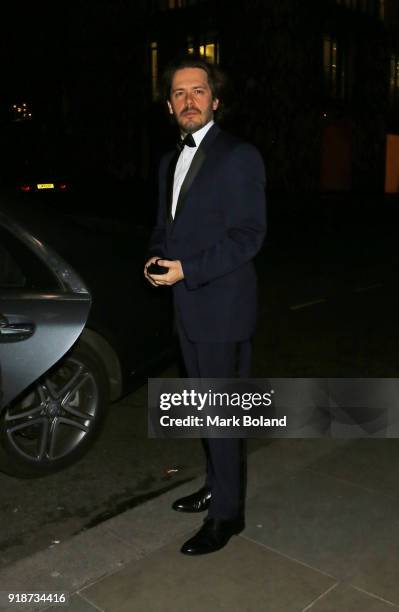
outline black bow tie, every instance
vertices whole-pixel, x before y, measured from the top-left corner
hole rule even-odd
[[[196,144],[192,134],[187,134],[185,138],[184,139],[180,139],[177,143],[177,147],[180,152],[183,150],[184,146],[195,147],[196,147]]]

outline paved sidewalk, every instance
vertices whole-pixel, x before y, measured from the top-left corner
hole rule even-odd
[[[249,459],[248,495],[246,529],[223,549],[214,554],[190,558],[179,553],[180,546],[201,524],[203,516],[174,513],[169,507],[173,500],[194,490],[202,484],[202,479],[191,482],[118,516],[63,543],[24,559],[0,572],[0,591],[68,591],[71,597],[69,608],[24,606],[24,610],[55,610],[123,612],[188,612],[229,610],[233,612],[308,612],[385,612],[399,610],[399,489],[397,465],[399,457],[399,442],[395,440],[371,440],[343,441],[320,439],[316,440],[276,440],[252,454]],[[11,612],[15,607],[0,608]]]

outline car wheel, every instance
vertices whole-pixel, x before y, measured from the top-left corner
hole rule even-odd
[[[101,430],[109,403],[109,385],[104,366],[90,347],[79,344],[14,402],[5,408],[0,417],[0,470],[15,476],[26,477],[39,477],[55,472],[72,464],[84,455],[92,445]]]

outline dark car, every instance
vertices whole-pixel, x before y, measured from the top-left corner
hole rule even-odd
[[[141,276],[148,234],[145,228],[132,223],[118,232],[109,230],[104,220],[71,218],[54,215],[36,205],[31,210],[13,201],[0,206],[0,390],[0,469],[11,474],[25,476],[38,476],[53,472],[74,462],[88,450],[101,429],[109,403],[128,391],[157,364],[163,363],[172,353],[171,311],[167,292],[148,287]]]
[[[73,183],[68,172],[60,170],[55,162],[43,165],[27,161],[15,178],[13,187],[17,192],[26,193],[36,193],[47,194],[56,192],[65,193],[70,191]]]
[[[61,134],[31,120],[18,122],[4,123],[0,126],[0,133],[3,146],[0,155],[0,188],[10,192],[29,193],[39,193],[43,196],[52,193],[67,193],[71,191],[77,173],[72,162],[73,157],[69,155]]]

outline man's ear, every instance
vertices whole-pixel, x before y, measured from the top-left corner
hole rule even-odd
[[[174,114],[173,111],[171,103],[168,100],[167,103],[168,109],[170,114],[172,115]]]
[[[212,110],[215,111],[216,111],[219,105],[219,100],[220,99],[216,98],[212,101]]]

